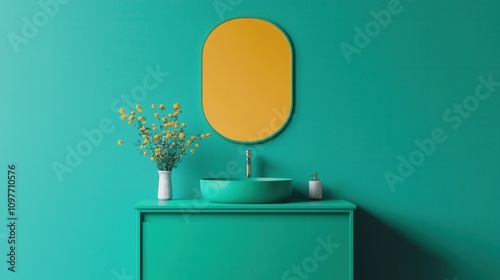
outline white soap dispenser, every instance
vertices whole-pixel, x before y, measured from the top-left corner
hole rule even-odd
[[[322,199],[322,183],[318,178],[318,174],[319,173],[315,172],[311,175],[310,176],[312,177],[312,181],[309,181],[309,199],[314,200],[318,200]]]

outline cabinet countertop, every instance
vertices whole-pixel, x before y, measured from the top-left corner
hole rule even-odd
[[[176,199],[163,201],[157,200],[144,200],[134,205],[135,209],[142,212],[175,211],[189,211],[194,210],[198,212],[223,210],[230,211],[278,211],[290,212],[301,211],[317,211],[321,212],[340,211],[354,210],[357,206],[345,200],[335,199],[313,200],[291,200],[285,203],[263,204],[231,204],[213,203],[203,199]]]

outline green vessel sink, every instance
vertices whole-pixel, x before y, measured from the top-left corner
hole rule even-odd
[[[256,178],[239,178],[223,179],[205,178],[200,180],[200,186],[202,195],[208,200],[212,202],[221,203],[252,204],[273,203],[286,202],[290,197],[292,193],[291,179],[283,178]]]

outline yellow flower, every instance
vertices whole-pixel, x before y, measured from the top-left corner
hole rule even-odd
[[[169,115],[168,112],[160,114],[159,110],[165,110],[164,104],[151,104],[152,111],[153,115],[157,118],[158,122],[156,123],[152,121],[150,128],[146,124],[148,116],[143,116],[141,104],[136,104],[135,108],[127,113],[123,108],[118,110],[121,114],[120,119],[129,121],[128,123],[139,129],[139,136],[143,141],[136,142],[138,148],[141,154],[150,157],[151,160],[161,165],[168,164],[168,166],[177,165],[183,157],[188,153],[194,154],[200,146],[198,142],[199,138],[205,138],[210,136],[210,133],[202,133],[191,136],[184,131],[188,124],[179,122],[178,119],[181,112],[181,106],[178,102],[172,105],[174,110]],[[118,145],[121,145],[125,142],[122,140],[118,140]],[[191,144],[195,147],[188,148]]]
[[[206,133],[206,137],[210,137],[212,135],[210,133]]]

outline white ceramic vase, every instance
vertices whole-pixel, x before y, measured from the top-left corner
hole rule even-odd
[[[158,191],[158,200],[170,200],[172,197],[171,176],[171,171],[163,171],[159,170],[158,172],[159,176]]]

